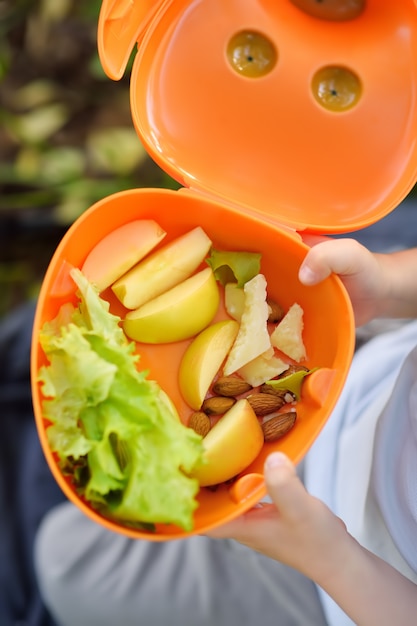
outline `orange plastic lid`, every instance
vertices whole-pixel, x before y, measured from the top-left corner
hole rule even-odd
[[[119,79],[123,74],[134,45],[138,44],[131,75],[131,104],[134,127],[152,158],[168,173],[186,187],[295,229],[325,232],[345,232],[369,226],[393,210],[416,183],[417,149],[417,17],[415,0],[331,0],[319,4],[311,0],[230,0],[226,6],[224,0],[104,0],[99,21],[99,53],[104,69],[111,78]]]

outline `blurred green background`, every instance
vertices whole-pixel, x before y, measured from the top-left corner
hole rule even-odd
[[[70,224],[95,201],[116,191],[142,186],[178,187],[146,154],[133,128],[129,105],[129,69],[120,82],[113,82],[104,75],[98,59],[96,44],[96,31],[101,0],[0,0],[0,291],[0,317],[23,301],[36,296],[44,272],[58,242]]]
[[[56,246],[70,224],[94,202],[114,192],[135,187],[179,187],[176,183],[148,157],[133,128],[129,104],[130,66],[119,83],[105,77],[99,62],[96,44],[96,33],[101,0],[0,0],[0,306],[0,317],[29,298],[36,297],[43,275]],[[411,194],[416,199],[416,187]]]

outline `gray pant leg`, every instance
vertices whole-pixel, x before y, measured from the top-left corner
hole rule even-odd
[[[232,541],[216,540],[201,536],[163,543],[132,540],[106,530],[90,520],[71,504],[65,503],[49,513],[41,526],[37,540],[35,556],[41,590],[47,605],[60,626],[326,626],[325,620],[315,587],[311,582],[293,570],[258,554]]]

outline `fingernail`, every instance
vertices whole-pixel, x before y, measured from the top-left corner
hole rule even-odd
[[[307,285],[316,283],[317,278],[315,272],[307,265],[303,265],[300,267],[299,274],[299,278],[302,283]]]
[[[271,469],[283,466],[288,464],[288,459],[286,455],[280,452],[273,452],[268,456],[266,460],[265,467],[267,469]]]

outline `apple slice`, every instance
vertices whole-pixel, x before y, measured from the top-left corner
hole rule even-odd
[[[101,292],[112,284],[146,256],[166,235],[166,231],[160,227],[154,220],[135,220],[119,227],[100,240],[87,256],[81,269],[86,278],[95,285]]]
[[[231,317],[239,322],[241,321],[242,316],[245,306],[245,293],[243,288],[239,287],[237,283],[230,282],[225,285],[225,306],[226,310]]]
[[[133,268],[113,284],[112,289],[116,296],[127,309],[136,309],[187,279],[198,267],[204,259],[210,249],[212,242],[201,227],[197,227],[172,241],[153,253]]]
[[[203,402],[209,388],[227,355],[238,333],[239,323],[233,320],[224,320],[213,324],[202,331],[187,348],[180,363],[178,379],[180,391],[187,404],[195,410],[199,410]]]
[[[241,398],[215,425],[209,432],[203,440],[205,463],[193,471],[193,475],[199,482],[200,486],[208,486],[218,484],[228,480],[240,473],[254,461],[263,447],[264,439],[262,428],[258,419],[247,400]]]
[[[126,335],[133,340],[144,343],[154,344],[175,342],[190,338],[198,333],[212,321],[217,312],[220,300],[218,285],[211,268],[207,268],[194,275],[135,310],[128,313],[123,322],[123,327]]]

